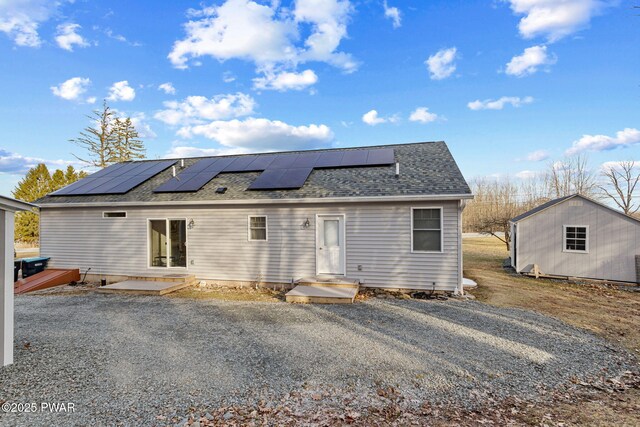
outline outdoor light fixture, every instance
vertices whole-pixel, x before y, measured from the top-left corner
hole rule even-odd
[[[189,229],[193,229],[195,225],[195,223],[193,219],[189,219],[188,226]]]
[[[310,222],[308,218],[306,218],[306,219],[302,225],[305,229],[310,227]]]

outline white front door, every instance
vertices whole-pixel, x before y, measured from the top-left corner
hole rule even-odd
[[[340,275],[345,275],[345,239],[344,216],[340,215],[319,215],[317,218],[317,274]]]

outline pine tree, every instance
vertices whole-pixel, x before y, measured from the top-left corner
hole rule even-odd
[[[59,189],[78,180],[87,176],[87,173],[83,171],[78,172],[72,166],[68,166],[66,171],[56,170],[52,175],[45,164],[39,164],[27,172],[26,176],[19,182],[13,193],[13,197],[17,199],[29,202],[33,202],[51,192]],[[15,238],[20,241],[34,243],[39,240],[39,216],[34,212],[25,211],[16,213],[15,222]]]
[[[96,123],[87,127],[81,132],[79,137],[69,141],[83,148],[87,151],[87,155],[82,157],[73,154],[78,160],[97,167],[103,168],[117,161],[115,149],[117,141],[117,136],[114,131],[113,114],[105,99],[102,111],[98,110],[94,110],[92,115],[87,117]]]
[[[145,158],[145,149],[143,141],[139,139],[139,135],[135,127],[132,122],[131,118],[127,117],[123,119],[119,118],[115,118],[113,129],[116,136],[116,141],[114,147],[114,157],[115,161],[120,162]]]

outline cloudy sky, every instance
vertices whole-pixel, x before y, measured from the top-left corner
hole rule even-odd
[[[0,194],[8,195],[24,172],[39,161],[56,168],[75,163],[73,155],[82,153],[69,142],[90,122],[86,117],[106,99],[114,109],[133,118],[146,144],[149,158],[192,156],[310,148],[358,146],[437,140],[447,141],[466,178],[488,175],[528,176],[568,154],[587,153],[594,168],[607,162],[640,158],[640,77],[639,32],[640,18],[629,2],[602,0],[237,0],[161,2],[143,1],[0,0]]]

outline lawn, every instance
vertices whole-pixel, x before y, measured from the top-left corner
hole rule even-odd
[[[640,355],[640,293],[618,290],[599,285],[573,284],[564,281],[537,279],[516,275],[503,268],[501,263],[508,255],[504,244],[493,237],[465,239],[464,244],[464,275],[478,282],[478,288],[470,291],[480,301],[502,307],[519,307],[555,317],[567,323],[590,331],[628,350],[637,356]],[[587,396],[572,396],[565,402],[549,407],[532,407],[527,412],[533,425],[553,420],[579,425],[640,425],[640,391],[637,386],[622,393],[598,393]]]

